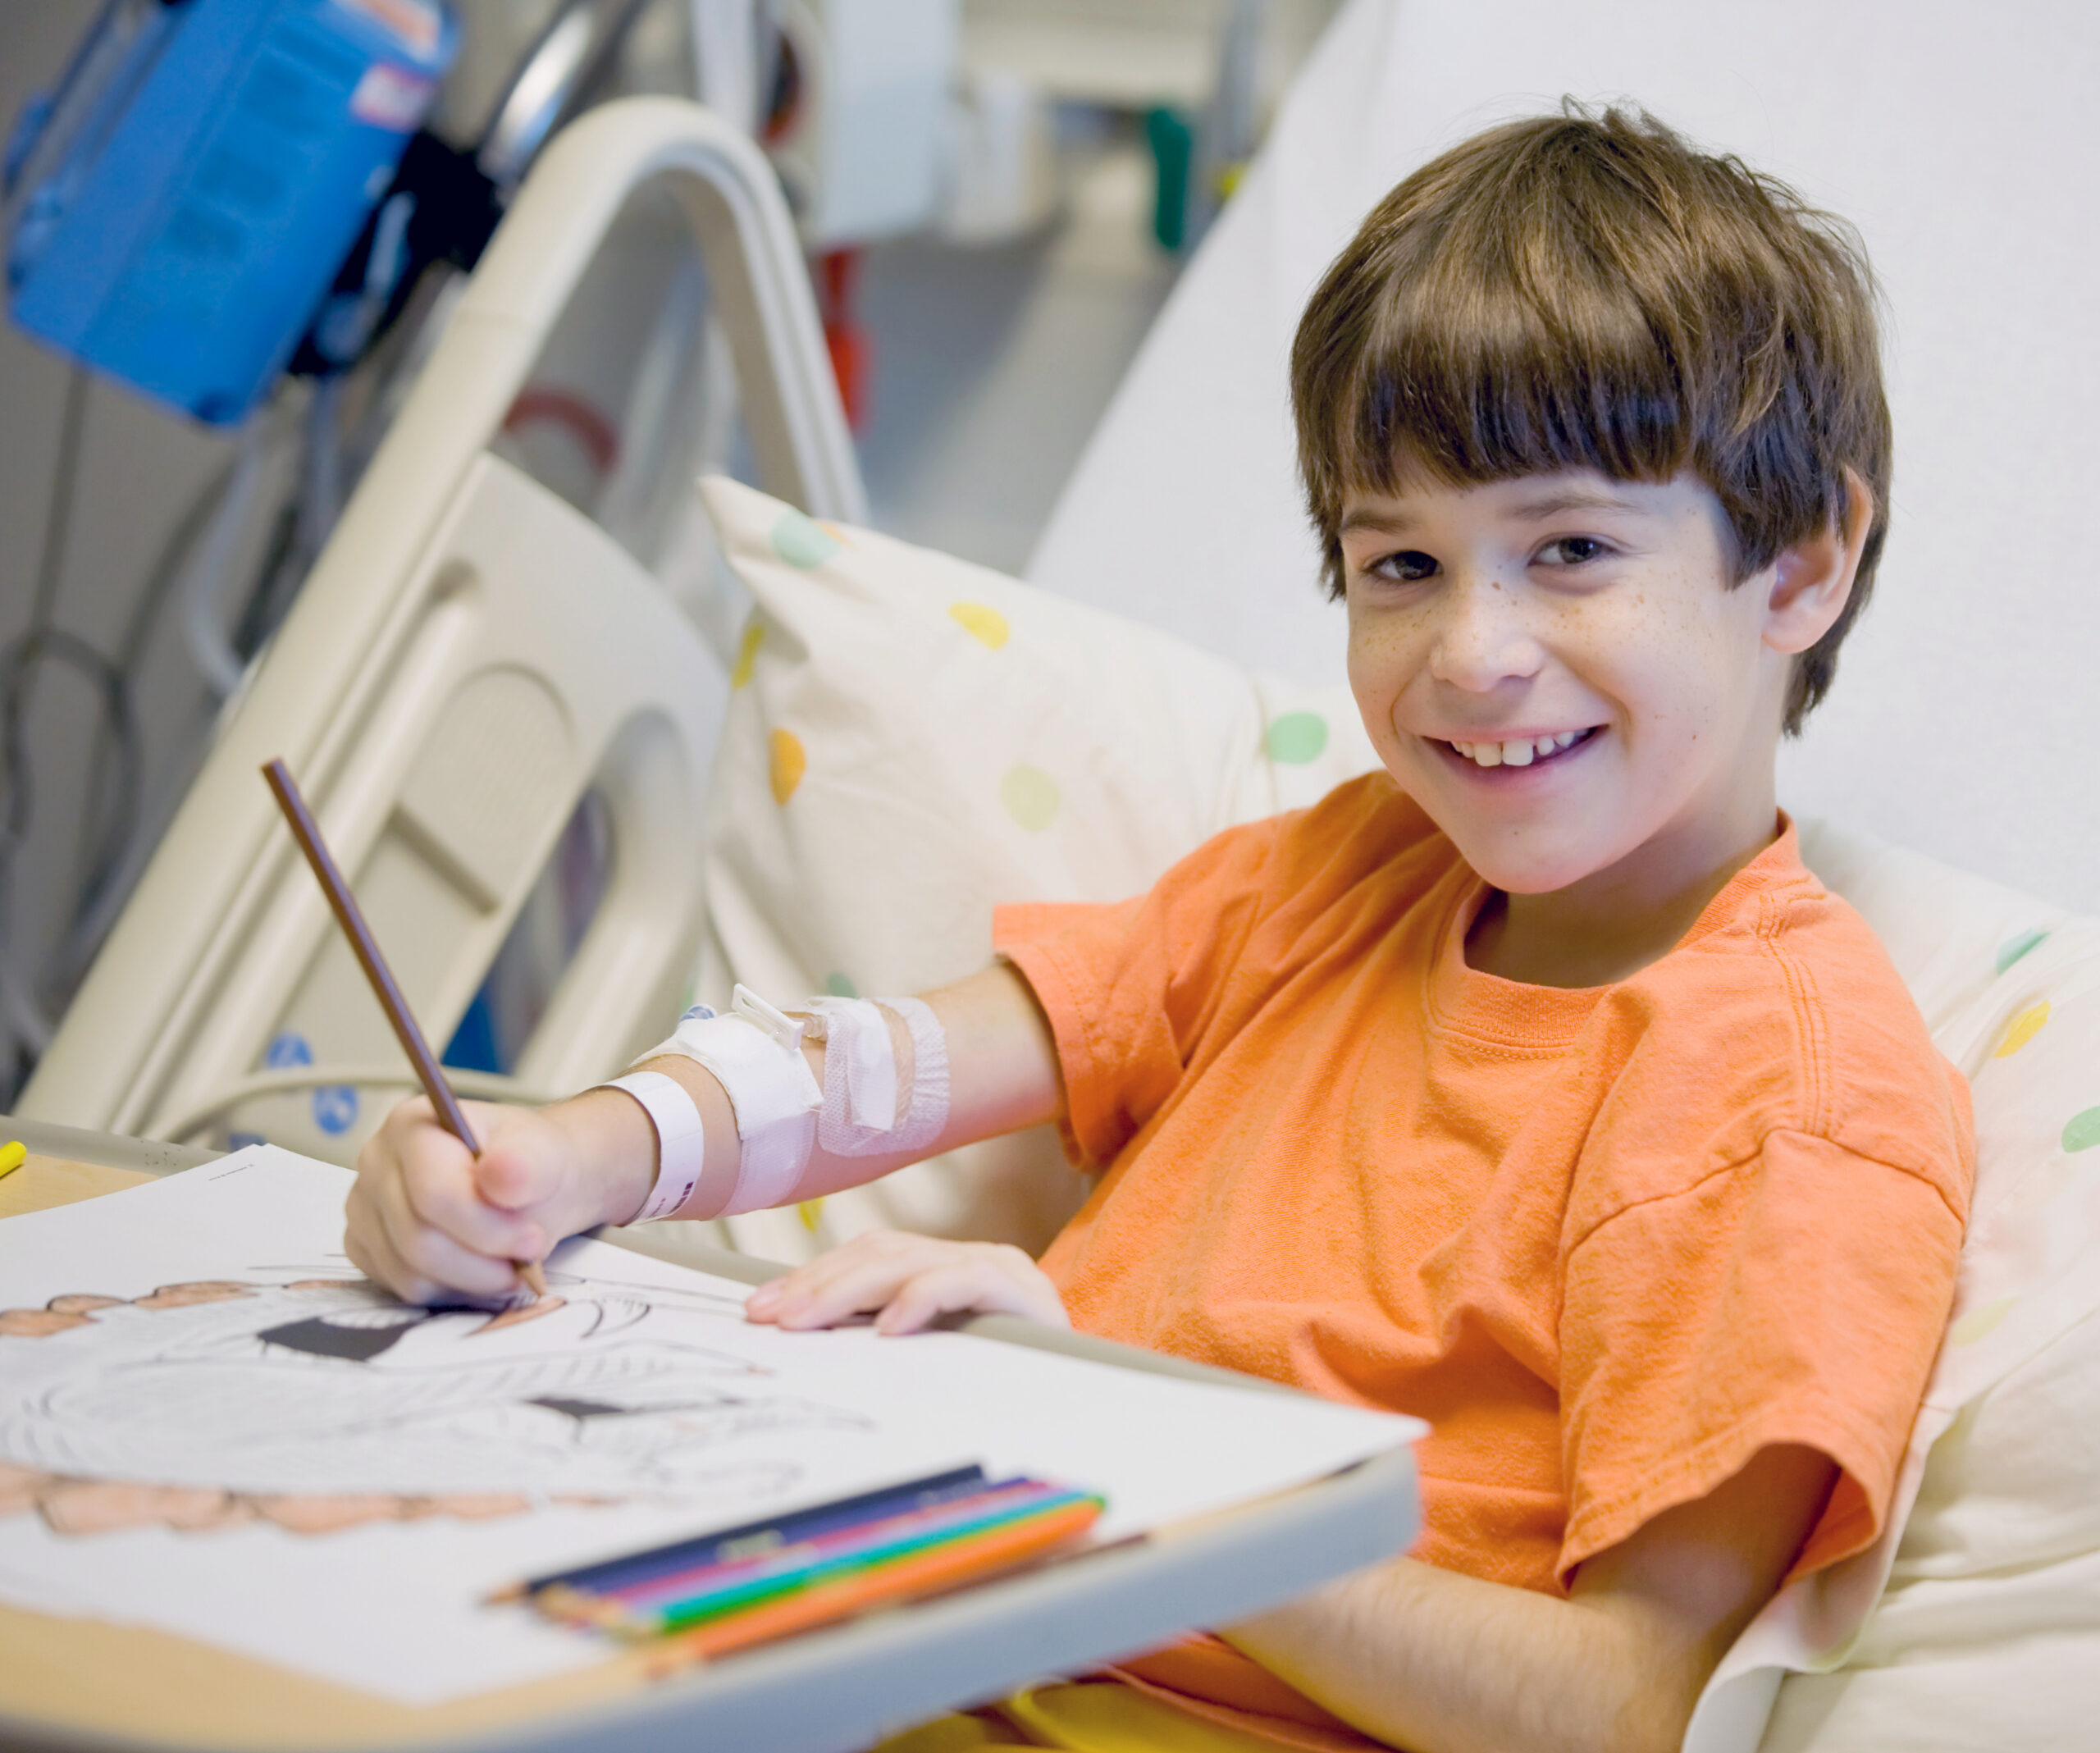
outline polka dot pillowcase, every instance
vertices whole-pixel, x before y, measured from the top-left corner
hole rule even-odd
[[[1268,681],[1159,632],[961,561],[861,529],[824,525],[744,485],[710,478],[700,489],[726,555],[756,605],[742,636],[708,810],[705,873],[711,922],[696,984],[717,1000],[738,979],[781,1002],[809,993],[905,993],[957,979],[988,963],[993,906],[1017,900],[1112,900],[1144,891],[1175,861],[1227,825],[1306,804],[1376,762],[1344,686],[1318,693]],[[879,1224],[1043,1246],[1084,1192],[1046,1130],[942,1157],[797,1212],[755,1213],[722,1226],[747,1252],[790,1261]],[[1336,668],[1344,633],[1336,612]]]

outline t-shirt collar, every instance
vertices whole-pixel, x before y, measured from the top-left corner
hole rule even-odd
[[[1427,997],[1433,1022],[1452,1030],[1506,1047],[1550,1048],[1572,1043],[1614,985],[1566,988],[1526,984],[1473,969],[1465,961],[1466,935],[1493,891],[1462,861],[1457,865],[1429,978]],[[1795,824],[1782,810],[1774,840],[1731,878],[1667,955],[1677,956],[1737,917],[1752,895],[1803,877]]]

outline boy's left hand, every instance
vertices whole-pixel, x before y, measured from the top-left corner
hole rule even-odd
[[[1069,1318],[1053,1284],[1023,1250],[1008,1244],[951,1241],[893,1231],[875,1231],[862,1235],[761,1286],[746,1302],[747,1318],[792,1331],[833,1326],[860,1314],[874,1312],[876,1330],[888,1335],[916,1332],[944,1313],[1002,1312],[1052,1326],[1070,1326]]]

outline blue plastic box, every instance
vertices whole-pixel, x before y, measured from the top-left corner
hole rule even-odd
[[[59,86],[25,114],[10,153],[6,222],[11,313],[21,327],[55,348],[208,423],[240,422],[281,372],[423,116],[457,46],[456,22],[437,0],[111,0]]]

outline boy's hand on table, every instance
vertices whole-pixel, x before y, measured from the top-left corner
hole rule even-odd
[[[518,1289],[517,1262],[541,1260],[561,1239],[583,1229],[630,1217],[646,1195],[655,1138],[641,1108],[619,1092],[594,1091],[545,1110],[473,1102],[463,1103],[483,1152],[478,1159],[439,1123],[427,1099],[419,1097],[398,1105],[360,1152],[347,1208],[346,1252],[353,1265],[409,1302],[429,1303],[455,1297],[500,1299]]]
[[[833,1326],[861,1314],[874,1312],[878,1331],[895,1335],[921,1330],[942,1314],[967,1312],[1006,1312],[1052,1326],[1070,1326],[1069,1318],[1052,1281],[1023,1250],[1007,1244],[951,1241],[889,1230],[865,1234],[760,1287],[746,1303],[749,1319],[793,1331]]]

